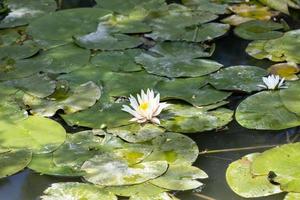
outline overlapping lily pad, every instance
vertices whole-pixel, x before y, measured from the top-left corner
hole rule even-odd
[[[268,130],[280,130],[288,128],[295,127],[300,125],[300,117],[295,114],[291,112],[285,107],[280,98],[278,91],[265,91],[258,93],[249,97],[241,103],[238,107],[236,111],[236,115],[235,116],[238,123],[244,127],[251,129]]]
[[[39,50],[39,48],[31,41],[27,41],[22,44],[23,45],[13,44],[14,45],[0,47],[0,59],[2,60],[6,58],[17,59],[22,59],[30,57],[37,53]]]
[[[298,80],[299,78],[296,74],[300,72],[300,68],[294,63],[277,63],[279,64],[275,64],[268,68],[268,70],[271,74],[278,75],[281,77],[286,79],[287,80]]]
[[[31,160],[32,156],[32,152],[31,151],[26,149],[22,149],[18,150],[9,149],[5,152],[0,152],[0,160],[1,164],[0,169],[0,178],[3,178],[14,174],[22,170],[28,165]]]
[[[261,155],[257,153],[253,153],[245,156],[241,159],[231,163],[227,169],[226,174],[226,179],[228,184],[233,191],[237,194],[245,198],[251,198],[267,196],[274,194],[280,193],[282,192],[279,186],[273,184],[269,182],[267,176],[253,176],[251,173],[251,167],[253,164],[253,160],[254,160]]]
[[[285,196],[284,200],[296,200],[300,198],[300,193],[289,193]]]
[[[162,193],[154,195],[135,195],[130,197],[129,200],[179,200],[179,199],[172,195],[166,192]]]
[[[82,110],[86,109],[94,105],[101,95],[101,89],[91,81],[80,85],[76,88],[72,90],[62,94],[58,92],[53,94],[49,97],[44,99],[29,95],[24,95],[23,100],[24,104],[29,106],[31,109],[30,113],[45,116],[53,116],[57,110],[62,109],[67,114],[73,113]]]
[[[94,184],[105,186],[115,186],[136,184],[145,182],[148,180],[153,179],[163,174],[167,169],[168,165],[166,161],[156,161],[142,162],[138,164],[130,166],[128,164],[125,160],[109,154],[104,154],[100,155],[97,155],[84,163],[81,169],[85,171],[87,175],[84,175],[84,179]]]
[[[298,1],[286,0],[279,1],[275,0],[260,0],[258,1],[274,9],[282,12],[286,14],[289,14],[289,9],[287,8],[291,7],[295,8],[300,9],[300,3]]]
[[[294,81],[296,82],[289,83],[288,88],[285,90],[281,90],[280,93],[280,98],[284,105],[289,111],[294,113],[300,116],[300,99],[299,95],[300,90],[299,85],[300,87],[300,81]]]
[[[99,187],[89,184],[73,182],[65,183],[57,183],[50,185],[52,186],[48,188],[44,191],[44,195],[40,197],[42,200],[67,199],[78,199],[99,200],[117,200],[116,196],[110,192],[106,191]]]
[[[247,66],[242,65],[238,66],[235,66],[229,67],[222,69],[215,73],[210,75],[210,84],[211,84],[216,88],[222,90],[238,91],[251,92],[261,90],[258,86],[259,84],[263,84],[262,81],[262,77],[266,76],[268,73],[267,71],[261,68],[253,66]]]
[[[0,22],[0,28],[9,28],[26,25],[34,19],[38,18],[50,12],[54,12],[57,9],[56,2],[52,0],[34,1],[36,0],[21,0],[23,1],[15,0],[8,0],[4,2],[8,7],[10,11],[6,17]]]

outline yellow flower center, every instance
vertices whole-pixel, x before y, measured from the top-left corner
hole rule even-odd
[[[144,102],[139,105],[139,109],[143,110],[147,110],[149,106],[149,103],[148,102]]]

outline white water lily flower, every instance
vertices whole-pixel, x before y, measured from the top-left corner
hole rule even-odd
[[[263,88],[272,90],[284,88],[287,88],[284,84],[285,79],[283,77],[281,80],[280,76],[276,75],[277,76],[273,75],[269,75],[268,77],[264,77],[262,78],[265,85],[258,85],[258,86]]]
[[[161,111],[170,105],[166,103],[160,103],[160,94],[157,94],[155,98],[154,92],[153,90],[147,89],[147,93],[145,93],[142,89],[141,91],[141,95],[137,94],[137,99],[131,95],[130,96],[129,101],[130,99],[130,105],[132,108],[124,104],[122,110],[129,113],[135,117],[130,120],[131,121],[132,121],[140,123],[144,123],[148,121],[149,121],[156,124],[160,124],[160,120],[156,117],[161,113]]]

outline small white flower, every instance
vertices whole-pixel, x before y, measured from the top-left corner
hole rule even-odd
[[[149,121],[156,124],[160,124],[160,120],[156,117],[161,113],[161,111],[170,105],[166,103],[160,103],[160,94],[157,94],[155,98],[154,92],[153,90],[147,89],[147,93],[145,93],[142,89],[141,91],[141,95],[137,94],[137,99],[131,95],[130,96],[129,101],[130,99],[130,105],[132,108],[124,104],[122,110],[129,113],[135,117],[130,120],[131,121],[132,121],[140,123],[144,123],[148,121]]]
[[[276,75],[277,76],[273,75],[269,75],[268,77],[264,77],[262,78],[265,85],[257,85],[260,87],[271,90],[286,88],[287,88],[284,84],[285,79],[283,77],[281,80],[280,76]]]

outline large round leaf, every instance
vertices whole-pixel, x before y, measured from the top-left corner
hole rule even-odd
[[[265,70],[254,66],[247,66],[241,65],[239,66],[235,66],[224,68],[215,73],[210,75],[210,84],[211,84],[216,88],[222,90],[238,91],[251,92],[261,90],[258,86],[259,84],[263,84],[262,79],[265,76],[269,73]]]
[[[300,199],[300,193],[289,193],[285,196],[284,200],[295,200]]]
[[[84,179],[94,184],[105,186],[113,186],[128,185],[142,183],[155,178],[163,174],[167,169],[168,165],[166,161],[156,161],[142,162],[138,164],[130,166],[128,164],[125,160],[109,154],[104,154],[102,155],[97,155],[84,163],[81,169],[85,171],[87,175],[84,175]]]
[[[279,64],[275,64],[268,68],[268,70],[271,74],[280,76],[281,77],[286,79],[284,80],[298,80],[299,78],[296,74],[300,72],[300,68],[296,65],[298,64],[292,63],[277,63]]]
[[[29,41],[27,42],[25,42],[21,45],[14,44],[12,45],[1,47],[0,48],[0,59],[3,60],[4,58],[21,59],[27,58],[32,56],[38,52],[39,50],[39,48],[35,46],[35,45],[33,42]]]
[[[164,193],[148,195],[134,195],[129,198],[129,200],[179,200],[179,199],[172,195],[166,192],[164,192]]]
[[[97,8],[79,8],[77,9],[72,9],[64,10],[49,14],[42,17],[34,21],[29,25],[28,29],[28,33],[33,36],[34,40],[42,47],[47,48],[54,47],[59,45],[66,44],[73,41],[72,36],[82,34],[86,34],[95,30],[98,24],[99,18],[112,12]]]
[[[288,88],[280,91],[280,98],[284,105],[289,111],[294,113],[300,116],[300,81],[295,81],[297,82],[292,82],[288,84]]]
[[[258,93],[249,97],[241,103],[238,107],[236,111],[236,115],[235,116],[238,123],[244,127],[251,129],[268,130],[280,130],[288,128],[295,127],[300,125],[300,117],[286,109],[280,98],[278,91],[265,91]]]
[[[0,178],[3,178],[14,174],[22,170],[28,165],[31,160],[32,156],[32,152],[29,150],[23,149],[19,149],[21,150],[9,150],[5,152],[0,152],[0,160],[1,164],[0,169]]]
[[[277,185],[271,184],[266,176],[253,176],[251,173],[251,165],[254,159],[260,154],[254,153],[243,157],[242,159],[235,161],[228,166],[226,173],[226,179],[228,184],[233,191],[237,194],[245,198],[251,198],[267,196],[274,194],[281,193],[280,187]]]
[[[20,121],[16,123],[14,123],[4,120],[0,121],[0,134],[1,146],[9,148],[26,148],[31,149],[35,153],[45,153],[53,151],[56,149],[65,141],[66,135],[65,129],[61,125],[54,121],[46,118],[30,116],[26,119]]]
[[[44,191],[44,195],[42,197],[41,195],[41,200],[59,200],[76,199],[99,200],[117,200],[116,196],[110,192],[108,192],[99,187],[89,184],[80,183],[74,182],[71,182],[67,183],[57,183],[53,184],[48,188]]]
[[[149,182],[157,186],[171,190],[189,190],[197,188],[203,185],[202,183],[196,180],[197,179],[201,179],[208,178],[207,174],[203,171],[197,167],[191,166],[189,164],[179,163],[181,164],[174,165],[170,165],[166,173],[163,175]]]
[[[152,142],[153,147],[154,145],[154,149],[151,155],[145,159],[147,160],[145,161],[166,161],[171,164],[179,164],[183,162],[192,163],[196,160],[198,156],[199,150],[197,145],[193,140],[186,136],[178,133],[177,133],[168,132],[156,137]]]

